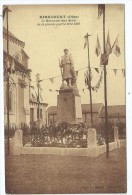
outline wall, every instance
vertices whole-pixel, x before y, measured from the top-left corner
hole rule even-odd
[[[57,122],[57,114],[49,114],[48,117],[48,122],[49,126],[51,124],[53,124]]]
[[[92,157],[96,157],[106,152],[106,145],[98,146],[97,145],[96,133],[96,129],[90,128],[88,130],[87,142],[88,144],[87,148],[68,148],[50,147],[23,147],[23,133],[21,130],[17,130],[15,133],[14,141],[12,143],[11,141],[12,148],[11,146],[12,150],[11,153],[14,155],[27,154],[31,154],[56,155],[60,155],[79,156],[86,156],[91,158]],[[110,151],[116,148],[120,148],[120,142],[118,138],[118,130],[119,129],[115,128],[115,142],[110,143],[109,146],[109,151]]]
[[[126,118],[124,117],[108,117],[108,121],[110,121],[111,123],[115,123],[124,122],[122,123],[126,124]],[[105,122],[105,118],[103,116],[101,119],[102,122]]]
[[[42,125],[45,125],[46,123],[46,106],[44,104],[40,104],[39,109],[42,109],[42,118],[40,118]],[[36,103],[30,103],[30,108],[33,108],[34,110],[34,122],[38,120],[37,115],[38,104]]]
[[[89,113],[84,113],[82,114],[83,118],[83,122],[86,123],[90,123],[91,121],[91,114]],[[93,113],[93,124],[96,124],[101,123],[101,120],[99,116],[99,113],[95,112],[97,113]]]

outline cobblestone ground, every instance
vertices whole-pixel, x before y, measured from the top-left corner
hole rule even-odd
[[[104,154],[94,159],[83,157],[59,156],[49,155],[30,155],[10,156],[6,156],[6,193],[21,194],[33,194],[57,193],[121,193],[126,192],[126,154],[125,147],[121,147],[120,149],[116,149],[110,153],[110,157],[108,160]]]

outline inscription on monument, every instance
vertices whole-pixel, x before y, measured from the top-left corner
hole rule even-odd
[[[75,96],[75,106],[76,114],[76,118],[82,118],[82,114],[81,101],[81,97]]]

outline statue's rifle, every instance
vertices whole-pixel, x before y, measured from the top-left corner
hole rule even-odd
[[[63,74],[61,64],[60,59],[58,59],[59,61],[59,65],[61,73],[62,79],[62,84],[64,82],[63,79]]]

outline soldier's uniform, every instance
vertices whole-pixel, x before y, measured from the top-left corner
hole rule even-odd
[[[61,67],[63,67],[63,76],[62,74],[63,80],[72,79],[72,73],[71,69],[74,67],[72,58],[71,54],[64,54],[66,55],[62,56],[61,61]]]

